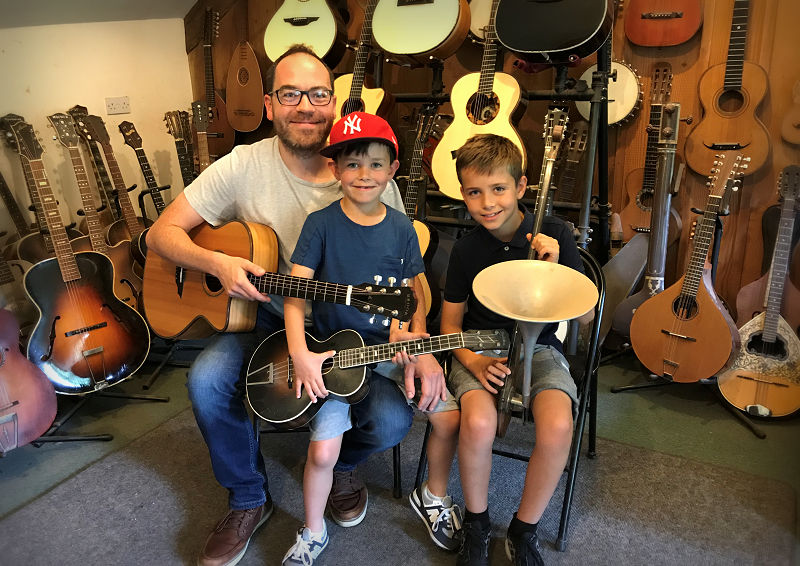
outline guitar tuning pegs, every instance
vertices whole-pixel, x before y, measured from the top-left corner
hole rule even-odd
[[[387,327],[390,325],[391,319],[387,317],[382,321],[383,326]]]
[[[376,275],[375,274],[374,279],[376,285],[380,285],[380,284],[382,280],[382,276],[378,275]]]
[[[403,278],[401,281],[401,286],[404,287],[408,287],[409,285],[409,279],[407,278]]]
[[[391,276],[387,278],[388,284],[389,287],[393,287],[396,281],[396,278],[392,276]]]
[[[373,314],[369,319],[369,323],[372,324],[374,324],[375,320],[375,315]]]

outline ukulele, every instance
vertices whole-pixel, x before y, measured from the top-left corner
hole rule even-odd
[[[88,176],[78,146],[78,137],[70,117],[62,112],[46,117],[55,131],[55,137],[68,151],[77,183],[87,224],[88,235],[71,241],[71,247],[74,252],[93,251],[106,255],[112,262],[114,269],[114,293],[119,299],[135,309],[138,307],[138,296],[142,287],[142,279],[134,273],[131,252],[131,241],[123,240],[111,247],[106,243],[103,224],[95,207],[94,198],[90,190]]]
[[[0,308],[0,457],[11,450],[26,445],[46,432],[54,421],[57,411],[57,400],[53,386],[42,371],[20,354],[18,341],[19,325],[13,314],[7,310]]]
[[[726,63],[713,66],[706,70],[700,79],[698,90],[704,116],[686,138],[684,158],[688,167],[699,173],[707,171],[710,164],[720,152],[736,152],[744,150],[751,159],[750,166],[745,174],[751,174],[759,170],[767,161],[770,151],[770,140],[769,133],[763,123],[754,114],[766,95],[768,84],[766,72],[757,64],[744,60],[748,26],[749,0],[735,0],[733,16]]]
[[[357,46],[353,73],[343,75],[335,79],[333,87],[336,98],[335,121],[353,112],[360,111],[372,114],[385,115],[391,105],[391,99],[382,88],[366,88],[364,84],[366,68],[372,48],[372,19],[378,0],[368,0]]]
[[[146,360],[150,343],[148,328],[140,314],[113,295],[114,267],[107,256],[93,251],[73,253],[50,186],[41,157],[43,151],[29,123],[19,122],[11,127],[23,156],[29,161],[46,213],[47,227],[53,239],[56,257],[39,262],[26,273],[24,281],[27,292],[41,313],[27,345],[27,357],[46,374],[59,394],[85,394],[114,385],[131,376]]]
[[[628,4],[625,11],[624,22],[625,34],[630,42],[637,45],[649,47],[663,47],[679,45],[686,42],[694,36],[702,25],[702,9],[699,0],[627,0]]]
[[[145,265],[143,299],[145,313],[153,331],[162,338],[179,339],[195,339],[209,336],[216,332],[241,332],[253,330],[259,302],[230,297],[217,278],[207,273],[185,269],[149,249]],[[218,227],[202,224],[189,232],[192,242],[201,247],[246,259],[268,270],[263,276],[248,275],[248,280],[262,293],[349,305],[364,311],[408,321],[416,310],[416,302],[412,289],[401,287],[385,287],[369,284],[350,286],[324,282],[274,273],[278,263],[278,248],[277,237],[272,229],[261,224],[232,221]]]
[[[205,101],[208,112],[208,127],[206,131],[210,153],[215,159],[230,152],[235,144],[235,131],[228,122],[226,104],[219,91],[216,90],[214,77],[213,60],[213,41],[218,36],[219,24],[219,12],[210,8],[206,8],[203,45],[205,76]]]
[[[780,178],[780,192],[783,198],[779,228],[769,273],[753,284],[767,292],[761,295],[765,310],[758,313],[739,329],[741,345],[731,368],[718,376],[718,386],[723,396],[730,404],[752,415],[762,417],[781,417],[797,412],[800,408],[800,339],[796,333],[800,322],[800,291],[787,279],[795,212],[794,208],[800,191],[800,166],[789,166],[784,169]],[[737,309],[743,293],[750,294],[744,287],[737,297]],[[782,311],[793,317],[793,322],[781,316]]]
[[[335,68],[345,53],[345,35],[343,22],[337,11],[331,9],[326,0],[284,0],[267,25],[264,36],[264,46],[267,57],[274,62],[294,44],[301,43],[310,47],[315,54],[324,60],[330,68]]]
[[[739,169],[746,167],[740,155],[723,154],[715,164],[710,177],[710,192],[702,219],[698,226],[687,271],[676,283],[646,301],[635,310],[630,325],[631,344],[638,358],[651,372],[667,380],[686,383],[708,378],[725,368],[739,344],[739,337],[734,323],[714,291],[710,278],[710,269],[704,269],[719,209],[728,181],[738,184]]]
[[[241,132],[250,132],[256,130],[262,121],[264,109],[264,92],[261,72],[255,52],[247,40],[247,24],[249,20],[245,14],[244,22],[240,24],[240,40],[235,48],[229,65],[226,84],[227,109],[227,119],[232,128]]]
[[[408,56],[418,64],[424,65],[429,58],[445,59],[454,54],[463,42],[469,29],[470,12],[467,0],[427,0],[423,3],[406,0],[379,0],[375,9],[372,25],[374,38],[377,44],[388,53]]]
[[[322,363],[322,374],[329,396],[320,398],[313,404],[304,387],[298,400],[295,393],[292,361],[289,355],[285,329],[274,333],[260,344],[252,355],[246,375],[246,390],[248,403],[257,415],[279,429],[294,429],[304,426],[315,416],[324,402],[334,394],[352,405],[364,399],[369,390],[365,366],[389,360],[399,351],[404,350],[410,355],[420,355],[462,348],[473,350],[500,350],[508,348],[508,338],[504,331],[492,330],[470,331],[378,345],[365,346],[362,337],[353,330],[348,329],[337,332],[324,341],[318,341],[306,332],[306,342],[310,352],[321,353],[334,349],[336,354]]]
[[[512,114],[519,104],[521,93],[519,83],[510,75],[495,71],[497,51],[494,17],[491,17],[487,31],[480,73],[470,73],[460,78],[453,86],[451,93],[451,102],[454,113],[454,120],[444,132],[433,154],[431,164],[433,175],[440,191],[450,198],[461,199],[460,186],[455,167],[455,151],[475,134],[492,133],[508,138],[518,147],[522,156],[522,171],[526,169],[526,151],[523,141],[511,122]],[[496,13],[499,0],[492,0],[492,15]]]
[[[191,140],[192,138],[188,115],[187,111],[170,111],[165,113],[164,120],[166,122],[168,131],[174,138],[179,167],[184,187],[188,186],[196,177],[194,170],[194,154]]]

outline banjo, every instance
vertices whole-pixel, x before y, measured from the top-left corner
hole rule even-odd
[[[616,77],[608,82],[608,125],[623,123],[634,115],[640,104],[642,96],[641,83],[638,74],[634,68],[624,61],[611,61],[611,78]],[[590,101],[577,101],[575,104],[578,112],[584,119],[589,120],[590,112]],[[592,73],[597,70],[597,65],[595,64],[587,68],[580,78],[589,86],[592,82]]]

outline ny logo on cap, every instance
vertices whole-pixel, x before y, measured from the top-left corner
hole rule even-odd
[[[353,135],[356,131],[361,132],[361,118],[354,114],[345,117],[344,129],[343,130],[343,135]]]

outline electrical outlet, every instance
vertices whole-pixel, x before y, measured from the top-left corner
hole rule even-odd
[[[127,114],[131,112],[130,107],[130,101],[128,96],[122,96],[120,97],[109,97],[105,98],[107,114],[111,115],[114,114]]]

